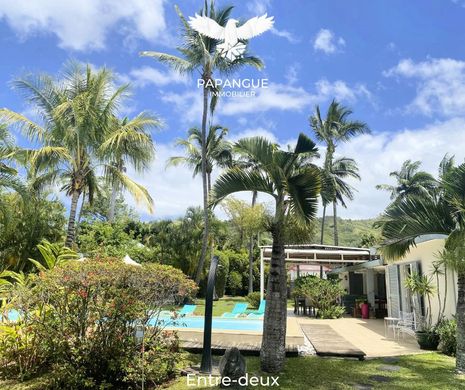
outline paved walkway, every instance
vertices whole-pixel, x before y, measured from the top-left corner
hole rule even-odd
[[[367,358],[376,357],[394,356],[419,353],[424,353],[425,351],[420,350],[415,338],[411,336],[405,336],[405,340],[393,340],[392,333],[385,337],[384,320],[380,319],[374,319],[366,320],[350,317],[346,318],[326,320],[309,318],[302,316],[296,316],[297,322],[301,325],[317,324],[328,325],[336,332],[365,353]],[[293,311],[288,311],[288,316],[294,316]]]

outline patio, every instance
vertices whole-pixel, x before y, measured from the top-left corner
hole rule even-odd
[[[384,319],[372,319],[366,320],[358,318],[346,317],[338,319],[317,319],[301,316],[295,316],[292,310],[288,310],[288,317],[295,317],[297,322],[300,326],[311,325],[328,325],[337,333],[349,342],[366,354],[366,358],[406,355],[426,352],[419,349],[419,347],[414,337],[406,336],[404,340],[396,340],[392,337],[392,333],[388,334],[387,338],[385,334]]]

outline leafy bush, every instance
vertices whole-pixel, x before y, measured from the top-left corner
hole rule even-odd
[[[337,318],[341,317],[345,309],[337,304],[337,299],[341,297],[345,292],[343,288],[338,281],[321,279],[313,275],[308,275],[296,279],[293,295],[299,297],[304,297],[309,301],[310,305],[318,309],[318,316],[321,318]]]
[[[447,355],[454,356],[456,355],[456,346],[457,344],[456,339],[457,323],[455,318],[450,320],[445,320],[441,321],[441,322],[437,328],[437,330],[440,336],[440,348],[443,353]]]
[[[8,331],[0,334],[0,360],[4,369],[1,376],[9,374],[23,378],[41,370],[53,371],[51,387],[56,388],[110,388],[114,386],[132,386],[136,373],[136,361],[140,361],[140,353],[134,336],[136,323],[146,326],[146,380],[155,384],[160,383],[173,375],[177,356],[177,339],[162,334],[163,329],[148,326],[150,321],[157,315],[163,306],[178,303],[188,296],[193,296],[196,291],[196,285],[180,271],[168,266],[149,264],[140,267],[127,265],[111,259],[96,259],[82,262],[71,261],[33,277],[34,287],[17,286],[13,291],[11,307],[22,313],[21,319],[17,325],[7,325]],[[17,342],[24,342],[11,352],[11,333],[17,326],[20,337]],[[24,356],[30,356],[32,361],[24,364]]]
[[[249,294],[248,294],[246,298],[252,308],[254,308],[258,309],[260,304],[260,292],[253,292]]]
[[[318,317],[324,319],[334,319],[341,318],[344,313],[345,313],[345,309],[343,306],[333,305],[324,309],[320,309],[318,312]]]
[[[230,294],[234,296],[241,290],[242,286],[242,277],[240,273],[236,271],[232,271],[229,275],[227,284],[229,289]]]

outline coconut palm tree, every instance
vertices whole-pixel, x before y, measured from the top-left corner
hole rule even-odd
[[[201,166],[203,190],[204,232],[202,243],[202,250],[194,280],[199,283],[204,267],[208,247],[209,221],[207,169],[207,151],[206,147],[207,129],[210,95],[217,90],[211,86],[214,81],[214,72],[229,74],[249,64],[258,69],[263,69],[263,63],[259,58],[251,56],[247,53],[232,61],[223,57],[217,49],[220,42],[216,40],[200,34],[191,28],[181,11],[176,7],[177,12],[180,18],[183,27],[182,38],[182,45],[178,49],[180,56],[151,51],[144,51],[140,55],[151,57],[167,65],[181,73],[192,73],[197,71],[203,81],[202,91],[203,95],[201,130]],[[199,13],[214,20],[221,26],[225,26],[234,7],[230,6],[220,9],[216,9],[215,2],[211,0],[209,7],[206,0],[204,7]],[[217,101],[215,93],[210,108],[213,111]]]
[[[12,189],[17,192],[22,196],[26,195],[26,191],[25,187],[17,177],[17,171],[11,164],[12,160],[15,160],[19,149],[15,146],[13,137],[12,137],[5,124],[0,124],[0,188],[8,189]]]
[[[337,217],[336,212],[338,198],[335,187],[330,184],[333,182],[331,171],[333,164],[335,150],[340,143],[348,142],[352,138],[361,134],[369,133],[370,131],[366,123],[359,121],[348,120],[353,111],[334,100],[329,105],[325,118],[322,118],[319,106],[316,106],[315,112],[310,118],[310,125],[318,141],[326,144],[326,153],[323,167],[325,172],[323,174],[326,187],[322,192],[323,214],[321,230],[321,244],[323,244],[325,219],[327,206],[332,202],[334,213],[333,217],[334,225],[334,244],[338,245]]]
[[[276,145],[261,137],[240,139],[234,147],[241,150],[243,155],[249,155],[251,159],[259,164],[260,169],[243,169],[236,167],[231,168],[221,175],[214,185],[211,198],[214,206],[231,194],[242,191],[261,192],[272,196],[275,201],[275,211],[269,227],[273,238],[273,244],[266,297],[267,303],[265,312],[261,356],[261,368],[267,372],[278,372],[283,368],[285,356],[285,346],[287,303],[287,276],[284,252],[284,229],[287,216],[292,216],[306,223],[310,223],[315,217],[318,203],[317,198],[319,194],[321,182],[319,169],[313,164],[302,165],[296,163],[302,154],[311,155],[318,151],[315,145],[305,134],[301,134],[293,151],[280,150]]]
[[[397,183],[395,185],[383,184],[377,185],[375,189],[390,191],[390,200],[400,200],[406,197],[413,196],[420,196],[429,194],[436,185],[437,184],[435,178],[430,174],[423,171],[418,171],[421,165],[421,161],[416,161],[406,160],[402,165],[400,171],[394,171],[389,174],[390,177],[394,177]],[[447,169],[448,164],[446,160],[443,160],[444,165],[443,169]]]
[[[346,199],[353,200],[354,196],[354,188],[345,181],[346,178],[354,178],[360,180],[360,177],[357,164],[354,159],[343,157],[334,159],[330,168],[329,174],[326,178],[325,185],[330,189],[324,192],[331,192],[335,198],[335,202],[333,199],[334,236],[334,244],[338,246],[337,211],[337,203],[339,203],[345,208],[347,207],[346,203]]]
[[[25,94],[28,101],[36,106],[42,118],[43,125],[35,123],[21,114],[6,109],[0,110],[0,115],[9,122],[17,123],[31,140],[41,142],[42,146],[28,152],[28,158],[33,172],[46,172],[51,183],[58,179],[64,184],[61,188],[71,199],[71,203],[65,245],[71,247],[74,241],[76,212],[79,199],[85,189],[90,201],[97,187],[95,156],[113,122],[118,106],[128,87],[124,85],[115,90],[112,73],[107,69],[103,68],[97,71],[92,71],[90,65],[84,66],[78,63],[69,63],[64,69],[61,80],[57,80],[47,75],[27,76],[14,82],[14,86]]]
[[[228,133],[228,129],[220,125],[210,126],[206,141],[206,162],[207,184],[207,193],[209,194],[211,190],[211,175],[215,166],[222,168],[230,166],[232,161],[231,144],[225,138]],[[177,166],[182,164],[187,166],[193,170],[194,177],[202,172],[202,137],[201,130],[194,127],[189,130],[187,139],[177,139],[176,145],[185,148],[185,156],[173,156],[167,162],[167,166]]]
[[[100,158],[106,162],[105,167],[106,177],[112,188],[108,218],[109,222],[113,222],[115,213],[115,206],[117,197],[123,188],[128,190],[137,200],[142,200],[147,206],[150,212],[152,212],[153,201],[148,192],[144,187],[133,181],[125,174],[129,165],[137,172],[142,172],[147,170],[154,158],[155,150],[152,138],[150,134],[150,129],[160,127],[161,123],[160,119],[156,118],[145,113],[141,113],[134,118],[128,119],[127,117],[122,120],[115,118],[106,138],[100,146],[98,151]]]
[[[382,248],[383,255],[388,259],[395,259],[401,257],[407,253],[411,247],[415,245],[415,240],[422,235],[431,234],[441,234],[446,237],[445,250],[442,257],[447,265],[457,271],[457,304],[456,308],[457,326],[457,343],[456,368],[458,372],[465,372],[465,220],[465,163],[457,167],[449,166],[439,181],[437,189],[428,194],[421,191],[418,195],[404,196],[394,202],[386,209],[379,224],[382,229],[382,234],[384,241]]]

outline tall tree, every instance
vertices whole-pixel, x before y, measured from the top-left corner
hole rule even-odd
[[[129,165],[138,173],[148,170],[155,154],[155,150],[152,138],[150,134],[150,130],[161,126],[161,120],[145,113],[142,113],[131,119],[125,118],[122,120],[115,118],[106,138],[100,146],[98,151],[101,159],[105,161],[106,178],[112,187],[108,217],[109,222],[113,222],[115,214],[115,207],[117,197],[123,188],[127,190],[138,200],[144,201],[151,213],[153,201],[147,189],[133,181],[125,174]]]
[[[34,172],[47,172],[49,181],[61,180],[66,195],[71,197],[71,202],[65,246],[71,247],[75,237],[75,223],[78,201],[85,189],[91,201],[97,187],[95,155],[109,129],[116,114],[118,106],[127,89],[127,84],[115,89],[111,72],[106,67],[94,72],[89,65],[86,66],[73,62],[67,65],[61,75],[61,80],[57,80],[47,75],[30,75],[15,81],[14,86],[25,94],[27,100],[37,108],[41,116],[43,125],[35,123],[21,114],[6,109],[0,110],[0,115],[8,121],[18,123],[31,140],[41,142],[42,146],[29,152],[29,161]]]
[[[175,7],[183,26],[182,37],[182,45],[178,49],[180,56],[150,51],[143,51],[140,55],[154,58],[166,64],[181,73],[191,73],[198,71],[203,81],[202,91],[203,95],[202,119],[201,124],[201,166],[203,190],[204,230],[202,242],[202,250],[194,281],[199,282],[203,272],[207,252],[210,221],[210,215],[208,195],[207,168],[207,152],[206,145],[209,104],[210,95],[217,90],[211,86],[214,81],[214,72],[231,73],[246,65],[250,65],[260,69],[264,67],[261,60],[246,53],[242,56],[231,61],[221,55],[218,47],[219,41],[201,34],[192,29],[178,7]],[[216,9],[215,2],[211,0],[209,7],[206,0],[204,7],[199,13],[212,19],[223,28],[229,20],[233,7],[229,6],[221,9]],[[213,99],[215,105],[217,100]]]
[[[0,124],[0,189],[12,189],[22,195],[26,195],[25,187],[17,176],[17,171],[12,163],[18,153],[18,147],[14,144],[14,139],[5,124]]]
[[[406,160],[402,165],[400,171],[394,171],[389,174],[389,176],[395,178],[397,183],[395,185],[381,184],[376,186],[376,189],[388,191],[390,192],[390,199],[393,200],[398,201],[410,196],[421,196],[429,194],[434,187],[438,184],[435,179],[431,174],[419,170],[421,163],[420,161],[413,162],[410,160]]]
[[[243,191],[252,191],[262,192],[272,196],[275,201],[275,212],[270,225],[273,243],[266,297],[266,305],[261,353],[261,368],[267,372],[279,372],[284,366],[287,307],[287,275],[284,252],[284,229],[287,216],[291,215],[309,224],[315,217],[318,203],[317,199],[320,189],[320,173],[318,168],[311,164],[304,166],[296,163],[301,154],[315,154],[317,150],[314,143],[301,133],[293,151],[284,151],[279,149],[272,143],[261,137],[246,138],[238,141],[235,147],[239,149],[259,164],[260,170],[250,169],[230,168],[215,182],[212,193],[212,201],[214,206],[231,194]]]
[[[346,178],[354,178],[360,180],[358,168],[356,161],[350,158],[342,157],[332,161],[328,178],[330,181],[329,187],[334,195],[335,199],[333,203],[334,233],[334,241],[335,245],[338,245],[339,241],[337,225],[337,203],[340,203],[342,207],[347,208],[346,199],[353,200],[354,196],[354,188],[345,181]]]
[[[415,240],[422,235],[433,234],[443,234],[446,238],[444,258],[447,266],[457,270],[457,304],[456,308],[457,328],[457,339],[456,370],[461,373],[465,373],[465,219],[465,163],[457,167],[451,167],[449,163],[446,171],[441,167],[443,174],[439,181],[438,188],[427,194],[423,192],[417,195],[405,196],[395,201],[386,209],[379,224],[382,228],[382,234],[384,241],[382,248],[383,255],[388,259],[396,259],[405,255],[411,247],[415,246]]]
[[[333,166],[334,156],[337,146],[341,143],[347,142],[352,138],[358,135],[371,132],[366,123],[359,121],[349,119],[352,111],[335,100],[333,100],[329,106],[325,118],[322,117],[319,106],[316,106],[315,112],[310,119],[310,124],[318,141],[324,143],[326,147],[326,151],[323,168],[323,181],[325,188],[322,189],[323,214],[321,232],[321,244],[323,244],[324,236],[324,226],[327,206],[332,203],[334,212],[333,218],[334,224],[334,244],[338,245],[337,217],[336,213],[338,197],[331,172]]]
[[[206,141],[206,163],[207,185],[207,195],[211,190],[211,175],[215,166],[222,168],[230,166],[232,161],[231,144],[225,138],[228,133],[228,129],[220,125],[210,126]],[[182,164],[187,166],[192,169],[194,177],[202,172],[202,134],[200,129],[196,128],[191,128],[188,133],[188,139],[178,139],[176,145],[184,148],[185,152],[185,156],[175,156],[170,158],[167,162],[167,166],[177,166]]]

